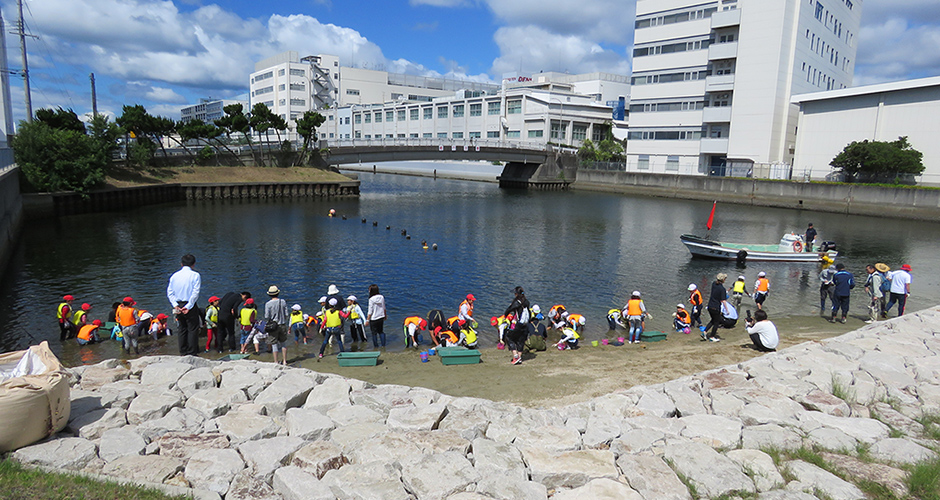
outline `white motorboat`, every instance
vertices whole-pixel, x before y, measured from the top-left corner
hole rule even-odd
[[[747,261],[767,261],[810,262],[833,261],[838,254],[835,243],[830,241],[823,242],[820,247],[806,252],[802,236],[792,233],[788,233],[783,236],[778,244],[754,244],[719,242],[688,234],[681,235],[680,239],[686,246],[694,257],[724,260],[735,260],[742,264]]]

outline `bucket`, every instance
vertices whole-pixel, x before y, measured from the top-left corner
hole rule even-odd
[[[607,346],[605,345],[609,345],[609,340],[605,338],[601,340],[601,344]]]
[[[594,347],[598,347],[599,345],[599,341],[595,341],[597,340],[593,341],[592,340],[591,345]]]
[[[502,350],[506,349],[505,348],[505,344],[501,342],[497,344],[497,349]]]
[[[428,352],[429,355],[432,356],[436,355],[436,348],[430,348]]]
[[[420,358],[423,363],[425,363],[429,361],[429,355],[427,351],[422,351],[420,354]]]
[[[619,341],[622,345],[625,341],[625,338],[623,337],[618,337],[618,343]]]

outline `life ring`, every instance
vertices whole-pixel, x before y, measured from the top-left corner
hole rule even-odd
[[[792,245],[794,252],[799,253],[803,251],[803,244],[799,241],[794,241]]]

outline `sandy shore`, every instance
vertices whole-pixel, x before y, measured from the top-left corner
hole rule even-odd
[[[416,350],[383,353],[377,367],[339,367],[335,355],[330,354],[319,361],[315,358],[320,344],[289,348],[290,364],[322,372],[329,372],[378,384],[395,384],[426,387],[454,396],[476,397],[533,407],[546,406],[560,406],[583,401],[620,389],[663,382],[717,367],[741,362],[762,354],[746,346],[751,344],[742,327],[731,330],[722,330],[722,342],[702,342],[699,335],[670,334],[665,342],[592,347],[588,342],[575,351],[550,350],[527,354],[521,367],[509,365],[510,351],[482,348],[481,365],[443,366],[438,357],[431,357],[429,363],[422,363]],[[863,326],[861,320],[851,318],[848,324],[831,324],[818,317],[793,317],[775,322],[781,334],[781,348],[839,335]],[[261,354],[257,359],[270,360],[271,354]]]

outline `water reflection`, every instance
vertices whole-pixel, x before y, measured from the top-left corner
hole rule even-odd
[[[606,332],[606,310],[623,305],[632,290],[640,290],[654,317],[647,328],[664,330],[677,302],[687,302],[687,285],[694,282],[706,292],[716,273],[745,274],[750,289],[758,271],[767,271],[772,291],[766,305],[772,316],[818,314],[817,265],[784,263],[749,263],[739,270],[734,263],[693,260],[677,237],[683,233],[701,233],[712,203],[581,192],[536,193],[500,190],[495,184],[415,177],[363,174],[360,199],[192,202],[151,207],[119,213],[82,215],[29,223],[0,286],[0,348],[10,351],[47,338],[68,364],[121,355],[116,342],[80,349],[69,342],[64,350],[59,346],[54,309],[65,292],[96,305],[91,317],[103,318],[112,302],[128,294],[152,312],[170,312],[165,296],[167,278],[178,269],[180,254],[194,252],[203,280],[202,305],[210,294],[247,290],[263,298],[268,285],[277,284],[290,304],[299,303],[309,312],[331,282],[345,295],[356,294],[364,305],[369,283],[378,283],[388,301],[390,345],[401,345],[401,319],[439,308],[452,315],[465,294],[474,292],[485,345],[494,337],[487,318],[503,313],[517,284],[525,287],[530,300],[546,308],[558,302],[588,318],[587,338],[596,338]],[[813,221],[824,239],[836,240],[848,266],[863,283],[865,263],[883,261],[894,267],[907,262],[915,268],[915,281],[910,310],[940,303],[934,245],[939,224],[719,204],[711,237],[733,241],[776,242],[785,231],[801,231]],[[144,352],[175,352],[175,339],[145,345]],[[863,314],[864,300],[859,286],[853,304],[853,313]],[[421,240],[440,245],[437,251],[421,249]],[[325,217],[330,207],[348,219]]]

